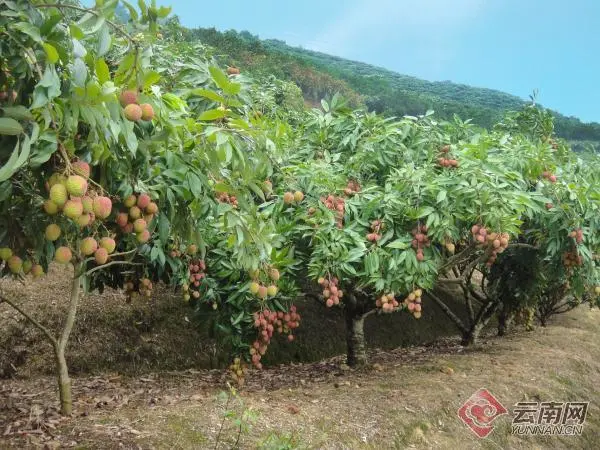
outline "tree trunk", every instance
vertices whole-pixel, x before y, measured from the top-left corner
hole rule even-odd
[[[364,316],[355,312],[349,308],[346,311],[346,329],[347,351],[347,364],[352,367],[360,367],[367,364],[367,359],[364,332]]]
[[[482,330],[484,325],[482,323],[478,323],[471,327],[470,329],[463,333],[461,345],[466,346],[471,346],[477,344],[481,330]]]
[[[514,314],[509,312],[502,309],[498,315],[498,327],[497,336],[504,336],[508,331],[511,326],[514,319]]]
[[[72,398],[71,381],[69,377],[68,368],[64,354],[64,350],[59,347],[55,347],[55,352],[57,375],[59,390],[59,395],[61,408],[60,410],[62,415],[69,416],[72,414]]]
[[[82,276],[80,273],[82,267],[80,263],[74,264],[74,276],[71,287],[70,300],[67,317],[65,321],[61,335],[55,347],[55,352],[61,410],[61,414],[69,417],[72,413],[72,398],[71,381],[69,376],[65,353],[67,343],[74,325],[79,301],[80,297]]]

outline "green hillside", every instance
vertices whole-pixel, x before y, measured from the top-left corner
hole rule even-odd
[[[489,127],[500,120],[506,111],[520,108],[527,100],[496,90],[469,86],[448,81],[432,82],[401,74],[368,64],[291,46],[280,40],[262,40],[247,31],[238,32],[233,30],[222,32],[212,28],[187,29],[177,26],[175,19],[170,30],[181,34],[185,40],[198,41],[213,48],[216,57],[224,63],[235,65],[255,76],[273,75],[279,78],[293,81],[301,88],[307,103],[316,104],[323,98],[338,92],[342,93],[352,106],[366,106],[371,110],[394,116],[422,114],[431,109],[441,118],[450,119],[456,114],[463,119],[470,119],[480,126]],[[598,146],[600,142],[600,123],[584,123],[574,117],[567,117],[554,111],[557,135],[573,142],[577,148],[588,142]]]

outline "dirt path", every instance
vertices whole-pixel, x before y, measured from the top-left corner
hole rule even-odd
[[[253,423],[239,437],[239,448],[348,448],[352,449],[413,448],[517,448],[600,448],[600,340],[600,311],[581,308],[557,319],[547,328],[528,333],[521,330],[502,339],[491,338],[473,350],[464,351],[453,342],[443,342],[435,347],[417,347],[372,355],[373,368],[358,373],[344,368],[341,357],[315,364],[279,367],[250,375],[245,389],[225,407],[227,395],[217,396],[225,386],[226,376],[216,371],[150,374],[139,378],[126,378],[115,375],[74,379],[77,417],[69,420],[60,419],[53,408],[53,379],[20,380],[0,382],[0,448],[44,447],[176,449],[215,448],[215,440],[221,428],[219,448],[230,448],[237,438],[236,419],[249,417]],[[519,437],[511,434],[511,414],[497,418],[493,432],[485,439],[478,439],[456,416],[459,406],[481,387],[488,388],[509,411],[517,401],[590,401],[583,435],[574,437]],[[232,418],[222,421],[225,410],[232,411]]]

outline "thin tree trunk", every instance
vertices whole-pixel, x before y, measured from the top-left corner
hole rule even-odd
[[[347,364],[352,367],[360,367],[367,364],[366,346],[364,332],[364,314],[358,314],[349,307],[346,311],[346,329],[347,351]]]
[[[65,354],[67,343],[74,325],[80,296],[82,276],[80,273],[81,267],[79,263],[74,265],[74,276],[71,287],[70,300],[67,317],[63,327],[62,333],[55,347],[55,354],[58,379],[59,395],[61,407],[61,414],[69,417],[72,413],[72,397],[71,382],[66,361]]]
[[[480,333],[484,326],[483,323],[477,323],[463,334],[462,338],[461,345],[466,346],[471,346],[477,344],[479,340]]]
[[[505,336],[509,330],[513,322],[514,318],[514,313],[508,311],[503,308],[498,315],[498,336]]]
[[[69,416],[72,414],[72,397],[71,382],[68,371],[68,368],[65,357],[64,352],[65,351],[58,347],[55,350],[55,355],[57,371],[57,376],[61,409],[60,410],[62,415]]]

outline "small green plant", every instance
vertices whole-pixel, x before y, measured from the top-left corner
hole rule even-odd
[[[294,432],[287,434],[288,433],[283,434],[272,432],[260,443],[259,442],[258,448],[262,450],[294,450],[298,449],[305,448],[301,443],[297,434]]]
[[[214,449],[218,449],[220,445],[224,445],[228,448],[236,449],[241,448],[242,437],[249,433],[253,424],[256,420],[258,415],[256,411],[246,407],[242,398],[234,387],[228,382],[228,391],[221,391],[217,396],[217,402],[222,405],[222,420],[215,441]]]

